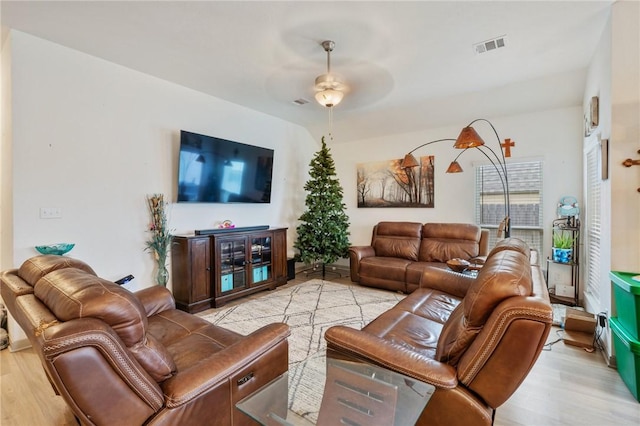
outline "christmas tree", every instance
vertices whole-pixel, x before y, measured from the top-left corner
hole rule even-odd
[[[293,246],[299,250],[298,260],[308,264],[322,262],[322,278],[325,278],[325,266],[347,256],[350,244],[348,238],[349,234],[348,230],[349,224],[348,217],[345,212],[346,207],[343,201],[343,190],[336,176],[335,165],[328,148],[325,143],[326,138],[322,137],[322,147],[314,156],[310,164],[310,178],[303,187],[308,193],[305,200],[306,210],[298,219],[302,222],[297,228],[298,239]]]

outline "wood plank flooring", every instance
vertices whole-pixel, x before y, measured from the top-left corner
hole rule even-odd
[[[532,371],[518,390],[497,412],[495,424],[499,426],[526,425],[536,426],[569,425],[640,425],[640,405],[626,387],[615,369],[607,367],[600,352],[588,353],[581,349],[558,342],[542,353]],[[71,411],[60,397],[55,394],[40,364],[40,360],[31,348],[13,353],[6,349],[0,352],[0,425],[5,426],[77,426]],[[548,340],[553,341],[559,337],[560,329],[554,328]],[[292,285],[306,280],[303,273],[287,284]],[[330,279],[336,282],[348,282],[348,278]]]

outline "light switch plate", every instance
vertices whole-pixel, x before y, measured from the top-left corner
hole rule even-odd
[[[51,207],[47,207],[49,208],[40,208],[40,218],[43,219],[50,219],[61,218],[62,216],[62,212],[61,208]]]

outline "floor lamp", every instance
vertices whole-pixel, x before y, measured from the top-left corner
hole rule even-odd
[[[439,139],[422,144],[412,150],[404,156],[401,166],[405,170],[420,165],[412,153],[425,146],[435,143],[445,141],[455,141],[454,148],[463,150],[448,167],[446,173],[457,173],[464,172],[457,159],[469,149],[474,148],[478,149],[491,163],[494,167],[501,181],[503,192],[505,208],[505,217],[499,226],[499,235],[503,229],[505,238],[511,237],[510,210],[510,195],[506,162],[499,135],[491,122],[485,119],[476,119],[462,129],[457,139]],[[500,150],[501,156],[498,156],[495,151],[488,146],[472,126],[477,122],[486,122],[492,129],[496,137]]]

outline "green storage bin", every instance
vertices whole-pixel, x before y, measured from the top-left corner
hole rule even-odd
[[[640,274],[636,273],[611,271],[609,275],[614,287],[614,297],[618,321],[628,332],[634,340],[640,340],[640,282],[633,280],[632,277]]]
[[[620,323],[618,318],[614,317],[610,319],[610,325],[613,332],[613,338],[616,355],[617,369],[623,381],[636,399],[640,402],[640,396],[639,392],[640,386],[640,342],[632,338],[624,327]]]

